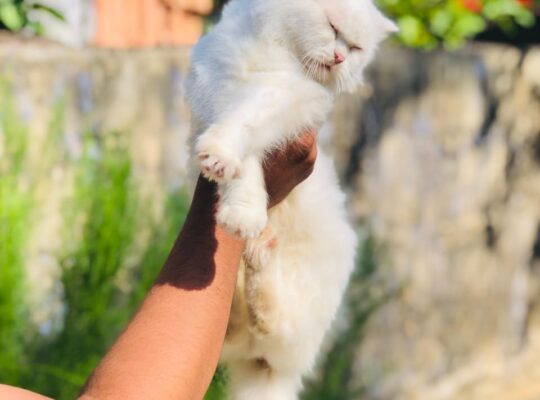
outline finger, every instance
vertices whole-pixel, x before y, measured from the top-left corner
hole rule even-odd
[[[276,168],[280,170],[284,168],[295,168],[306,161],[314,163],[317,154],[316,137],[316,130],[309,130],[300,134],[295,140],[288,143],[285,146],[275,150],[264,159],[263,166],[265,172],[269,172]]]
[[[316,155],[317,150],[316,141],[316,130],[309,130],[304,132],[294,141],[288,144],[285,150],[287,156],[287,160],[293,164],[301,164],[310,159],[314,162]]]
[[[318,152],[318,148],[316,140],[316,136],[314,136],[314,139],[309,152],[305,160],[306,163],[313,166],[315,163],[317,158]]]

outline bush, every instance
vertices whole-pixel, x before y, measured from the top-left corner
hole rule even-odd
[[[47,138],[47,144],[39,158],[39,173],[29,167],[29,129],[18,114],[13,94],[8,85],[0,80],[0,200],[0,382],[23,387],[61,400],[74,399],[91,372],[137,308],[161,268],[186,215],[188,202],[184,191],[173,190],[168,194],[163,212],[158,216],[149,215],[142,206],[137,183],[132,174],[132,162],[121,135],[96,133],[90,130],[83,134],[83,155],[76,159],[57,151],[63,147],[63,100],[55,104]],[[34,189],[43,177],[49,175],[53,165],[58,165],[59,160],[75,174],[74,195],[66,200],[64,211],[65,247],[57,257],[62,269],[63,305],[65,310],[62,327],[53,332],[42,333],[29,321],[28,289],[25,277],[27,243],[39,198]],[[148,234],[136,237],[142,231]]]
[[[452,0],[448,1],[432,0],[378,0],[378,4],[388,15],[396,20],[400,28],[399,39],[406,46],[428,49],[433,49],[442,44],[448,49],[454,49],[463,45],[466,40],[475,36],[493,26],[500,26],[510,37],[517,26],[530,27],[534,25],[535,21],[533,10],[534,5],[533,0]]]
[[[7,380],[19,384],[19,375],[15,365],[25,361],[25,355],[23,343],[28,328],[27,317],[28,311],[24,300],[26,287],[25,283],[24,252],[28,231],[29,209],[33,200],[32,185],[24,175],[23,167],[28,143],[25,126],[14,116],[15,103],[8,93],[7,85],[0,80],[0,149],[2,153],[0,157],[0,382]]]
[[[399,41],[406,46],[429,50],[437,48],[442,44],[446,49],[455,49],[463,45],[467,39],[471,38],[491,27],[496,26],[501,27],[510,37],[517,26],[530,27],[534,25],[535,21],[533,10],[535,6],[540,7],[540,0],[374,0],[385,13],[396,21],[400,28],[400,32],[397,36]],[[216,16],[227,0],[215,0]]]
[[[44,32],[44,28],[41,22],[33,20],[31,17],[33,11],[43,12],[52,16],[60,20],[64,20],[63,15],[55,9],[44,4],[38,1],[30,0],[0,0],[0,29],[3,29],[15,32],[19,32],[25,29],[35,34],[40,35]]]

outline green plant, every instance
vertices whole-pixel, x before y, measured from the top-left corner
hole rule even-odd
[[[434,49],[442,43],[447,49],[454,49],[463,45],[466,39],[471,38],[485,30],[491,25],[498,25],[502,27],[510,34],[516,25],[527,27],[534,25],[535,18],[532,10],[534,6],[533,0],[378,0],[378,4],[388,15],[396,20],[400,28],[399,39],[402,43],[408,46],[426,49]]]
[[[135,230],[135,200],[131,185],[131,162],[128,155],[112,139],[102,146],[98,137],[89,133],[85,137],[83,155],[76,165],[77,175],[75,185],[75,193],[66,215],[67,234],[72,245],[61,259],[65,306],[66,310],[63,330],[52,338],[42,338],[32,351],[33,368],[37,371],[28,383],[37,390],[60,399],[73,398],[129,316],[117,282],[118,274],[132,243]]]
[[[227,375],[226,370],[223,366],[219,366],[217,371],[209,388],[203,400],[222,400],[227,399]]]
[[[33,200],[32,184],[25,175],[24,163],[27,153],[28,144],[26,127],[16,115],[15,107],[10,88],[5,82],[0,80],[0,350],[0,382],[8,380],[17,383],[19,374],[17,366],[25,360],[24,343],[28,329],[27,318],[28,311],[25,299],[25,261],[24,252],[29,231],[29,223],[30,211]]]
[[[141,203],[137,182],[132,175],[131,159],[120,134],[102,135],[90,132],[83,135],[83,155],[75,159],[62,152],[65,97],[61,97],[53,106],[47,137],[39,157],[29,158],[30,131],[18,113],[12,87],[0,76],[0,382],[20,386],[61,400],[74,398],[99,360],[131,316],[148,290],[164,261],[187,212],[188,201],[184,190],[174,190],[165,195],[166,204],[162,213],[155,215],[138,210]],[[74,190],[65,207],[66,248],[59,256],[62,272],[61,281],[64,291],[65,321],[59,332],[42,336],[29,321],[30,312],[27,302],[28,289],[25,277],[27,239],[33,228],[33,210],[38,201],[38,190],[41,180],[49,176],[54,165],[74,172]]]
[[[28,30],[38,35],[43,34],[44,28],[42,23],[32,19],[31,15],[33,11],[43,12],[50,15],[59,20],[64,20],[64,16],[57,10],[39,1],[31,0],[0,0],[0,29],[6,29],[14,32],[18,32],[26,28]]]
[[[73,399],[103,355],[125,325],[148,290],[171,247],[175,236],[185,217],[188,202],[183,191],[172,191],[168,197],[164,213],[158,220],[151,220],[148,214],[138,211],[139,203],[137,186],[132,176],[131,160],[119,134],[96,135],[90,132],[84,135],[83,156],[75,162],[76,175],[74,196],[69,200],[66,213],[67,243],[71,243],[61,258],[64,299],[66,310],[63,329],[52,337],[40,337],[32,344],[27,346],[28,366],[23,383],[25,387],[58,399]],[[136,233],[142,229],[148,229],[150,239],[140,244],[136,239]],[[136,253],[142,255],[128,268],[128,260]],[[136,244],[143,247],[141,252],[134,252]]]
[[[491,26],[501,26],[509,37],[517,26],[530,27],[535,24],[534,9],[540,7],[540,0],[375,0],[382,10],[397,22],[400,28],[397,38],[405,46],[430,50],[437,48],[442,44],[446,49],[456,49],[463,45],[467,39],[471,38],[484,31]],[[215,12],[213,18],[220,13],[221,8],[228,0],[215,0]]]

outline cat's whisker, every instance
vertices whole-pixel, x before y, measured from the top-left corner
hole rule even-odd
[[[301,60],[301,63],[304,68],[306,68],[307,65],[306,64],[307,58],[308,60],[308,56],[307,54],[303,56]]]
[[[316,75],[316,68],[317,70],[316,62],[312,60],[310,60],[310,66],[309,75],[314,79],[316,78],[315,73]]]
[[[309,58],[306,58],[303,63],[305,68],[305,72],[308,77],[310,76],[309,72],[310,70],[310,62]]]
[[[316,79],[317,64],[316,63],[314,60],[310,60],[310,64],[309,75],[311,78]]]
[[[311,77],[312,59],[309,54],[305,54],[302,59],[301,62],[305,70],[306,75],[309,77]]]

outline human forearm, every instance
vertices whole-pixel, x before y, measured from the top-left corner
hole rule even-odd
[[[215,213],[217,202],[215,185],[200,178],[187,220],[156,283],[136,315],[95,371],[82,395],[82,399],[190,399],[200,399],[204,394],[217,364],[225,334],[241,255],[244,249],[244,243],[215,225]],[[284,199],[293,188],[307,177],[313,169],[317,152],[314,132],[308,132],[286,147],[276,150],[264,164],[266,183],[270,207]]]
[[[6,385],[0,384],[0,399],[19,400],[52,400],[51,398],[47,397],[22,389]]]
[[[145,399],[195,399],[202,398],[216,368],[225,334],[243,243],[216,226],[214,216],[215,202],[214,185],[200,179],[193,204],[183,229],[160,276],[135,317],[96,370],[87,387],[85,395],[101,399],[114,398]]]

